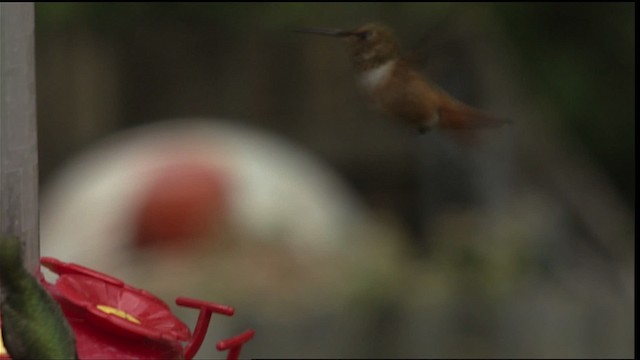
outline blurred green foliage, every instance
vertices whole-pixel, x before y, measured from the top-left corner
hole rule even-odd
[[[490,12],[502,28],[514,51],[526,86],[531,88],[542,104],[552,104],[560,115],[560,124],[552,124],[570,140],[583,144],[600,165],[607,170],[631,205],[635,205],[635,34],[635,3],[514,3],[468,4],[443,3],[433,4],[408,3],[138,3],[37,3],[36,24],[42,32],[52,28],[72,30],[81,27],[109,36],[119,36],[128,33],[132,28],[145,24],[179,23],[208,28],[213,26],[231,31],[253,31],[257,28],[274,30],[300,25],[347,26],[373,20],[379,20],[425,27],[453,12]]]
[[[635,3],[555,3],[536,4],[507,4],[494,6],[498,17],[502,20],[520,61],[528,71],[524,73],[527,82],[539,96],[549,100],[561,115],[560,130],[569,138],[575,138],[585,144],[590,153],[612,176],[623,193],[632,204],[635,200]]]

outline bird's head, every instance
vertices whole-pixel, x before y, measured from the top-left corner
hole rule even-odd
[[[351,55],[353,65],[357,70],[364,71],[377,67],[397,58],[399,55],[399,48],[398,43],[393,33],[386,25],[378,23],[370,23],[351,30],[340,30],[309,28],[295,30],[298,32],[309,33],[338,37],[343,38],[348,45]]]

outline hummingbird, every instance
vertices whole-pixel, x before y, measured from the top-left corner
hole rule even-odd
[[[22,248],[18,237],[0,236],[0,303],[1,326],[3,343],[12,359],[77,359],[74,334],[61,309],[57,302],[46,292],[37,279],[24,268],[22,258]]]
[[[414,127],[423,134],[433,129],[468,129],[495,128],[511,122],[507,119],[498,118],[466,104],[454,98],[437,85],[426,78],[406,59],[402,57],[399,45],[393,33],[386,25],[378,23],[369,23],[352,30],[340,30],[309,28],[299,28],[295,32],[317,34],[341,38],[347,43],[352,64],[358,75],[359,83],[379,108],[408,126]]]

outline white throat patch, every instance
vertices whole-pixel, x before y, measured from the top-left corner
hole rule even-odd
[[[391,73],[397,60],[391,60],[372,69],[364,71],[360,76],[360,82],[363,87],[368,91],[373,91],[379,84],[383,83],[386,79]]]

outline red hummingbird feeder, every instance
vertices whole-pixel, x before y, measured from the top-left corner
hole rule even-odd
[[[47,292],[58,302],[75,334],[77,352],[79,359],[180,359],[192,359],[201,347],[213,314],[232,316],[235,312],[232,307],[179,296],[175,304],[200,310],[193,334],[185,324],[173,315],[166,303],[144,290],[132,287],[120,280],[103,273],[72,263],[66,263],[50,257],[41,257],[41,265],[59,275],[54,283],[47,282],[42,273],[38,273],[40,282]],[[254,336],[254,330],[248,330],[238,335],[218,342],[216,347],[220,351],[228,351],[226,359],[238,359],[242,346]],[[0,342],[0,359],[9,359],[9,356]]]

